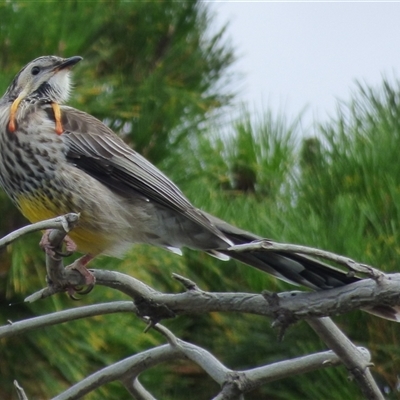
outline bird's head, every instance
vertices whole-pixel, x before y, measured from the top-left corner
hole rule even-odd
[[[25,99],[33,101],[44,101],[57,103],[59,104],[67,101],[70,91],[70,69],[83,58],[79,56],[67,58],[62,58],[55,56],[44,56],[36,59],[27,64],[15,77],[4,96],[17,107],[20,102]]]
[[[8,127],[9,131],[13,132],[16,130],[15,117],[19,104],[23,101],[27,101],[33,103],[40,101],[57,105],[64,102],[68,99],[70,91],[70,69],[83,58],[79,56],[70,57],[66,59],[55,56],[44,56],[36,59],[25,66],[16,76],[1,100],[8,102],[12,102],[10,110],[10,121]],[[61,125],[56,130],[60,134]]]

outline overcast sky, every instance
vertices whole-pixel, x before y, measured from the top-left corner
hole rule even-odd
[[[274,2],[229,1],[212,3],[212,7],[216,13],[216,23],[221,26],[225,23],[229,23],[228,34],[240,59],[235,66],[236,70],[244,73],[239,99],[257,109],[270,108],[274,110],[283,110],[288,117],[295,117],[307,106],[303,119],[303,127],[310,125],[313,120],[322,121],[335,114],[337,99],[345,100],[350,98],[355,89],[356,80],[375,86],[382,82],[382,76],[397,79],[400,75],[400,3],[332,2]]]

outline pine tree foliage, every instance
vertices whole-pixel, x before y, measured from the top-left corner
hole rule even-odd
[[[350,103],[343,104],[328,123],[316,127],[315,136],[301,139],[300,123],[269,113],[258,116],[247,111],[227,129],[215,123],[213,117],[224,110],[233,95],[228,86],[234,53],[226,41],[224,30],[210,32],[212,18],[206,5],[196,1],[188,2],[35,2],[10,1],[0,4],[0,86],[4,90],[21,66],[39,55],[56,53],[63,56],[82,55],[86,60],[75,71],[76,90],[70,103],[105,121],[135,148],[162,168],[176,182],[195,205],[228,221],[265,237],[331,250],[388,271],[396,271],[400,239],[400,179],[397,144],[400,139],[400,85],[386,81],[376,90],[360,84]],[[143,334],[144,324],[133,316],[111,315],[75,322],[0,341],[0,398],[12,398],[12,380],[18,379],[30,395],[42,398],[54,395],[99,368],[165,341],[154,331]],[[281,344],[268,320],[255,316],[215,314],[181,317],[165,322],[176,335],[208,349],[230,367],[240,369],[313,352],[324,347],[306,324],[300,323],[289,330]],[[134,276],[160,291],[177,292],[182,288],[170,278],[172,272],[187,276],[205,290],[259,292],[263,290],[290,290],[294,287],[233,261],[223,263],[188,249],[182,258],[148,246],[137,246],[122,260],[107,258],[96,260],[94,267],[120,271]],[[28,306],[22,303],[23,298],[44,285],[44,259],[37,246],[39,236],[33,235],[14,244],[0,254],[0,323],[71,307],[71,299],[58,295]],[[338,319],[349,337],[370,349],[377,368],[373,371],[388,395],[395,398],[400,355],[398,348],[399,326],[359,312]],[[337,368],[273,383],[249,395],[247,399],[296,399],[305,398],[360,399],[358,388],[348,383],[345,368]],[[186,399],[189,391],[192,400],[210,398],[215,392],[214,385],[204,373],[188,362],[181,361],[146,372],[141,378],[142,383],[162,399]],[[0,221],[0,235],[9,232],[25,222],[1,192],[0,201],[3,217]],[[97,286],[80,304],[124,299],[122,294]],[[119,384],[111,384],[89,398],[126,398],[126,392]]]
[[[232,51],[225,41],[224,29],[212,31],[208,29],[211,17],[207,7],[196,1],[188,2],[81,2],[77,1],[49,2],[32,2],[10,1],[0,4],[0,65],[0,85],[3,92],[17,71],[29,61],[41,55],[52,54],[63,56],[82,55],[85,59],[83,67],[76,68],[76,89],[71,103],[103,120],[124,137],[124,139],[154,162],[159,162],[169,156],[182,139],[201,133],[200,125],[228,103],[232,95],[226,88],[230,75],[228,68],[234,60]],[[13,379],[17,378],[26,383],[28,392],[43,398],[56,393],[90,372],[119,358],[159,342],[159,336],[143,335],[143,324],[138,321],[124,331],[111,329],[121,323],[121,316],[111,316],[101,321],[80,321],[65,329],[49,328],[44,335],[32,335],[31,340],[10,339],[3,342],[0,351],[0,397],[5,399],[11,396]],[[1,321],[16,320],[48,311],[63,309],[70,301],[61,297],[51,299],[39,305],[25,306],[20,302],[34,287],[39,288],[44,282],[44,258],[37,245],[39,236],[33,235],[9,247],[0,257],[0,269],[2,273],[0,300],[2,306]],[[133,262],[148,263],[146,269],[138,267],[139,276],[162,288],[171,279],[161,272],[165,263],[179,265],[173,270],[183,272],[185,260],[174,261],[160,252],[149,250],[139,250],[130,260],[117,261],[109,259],[100,260],[98,264],[110,268],[131,271]],[[4,217],[0,222],[0,231],[3,235],[26,222],[1,192],[0,202]],[[112,385],[98,394],[103,398],[123,398],[124,389]],[[89,302],[112,300],[122,296],[100,289]],[[40,358],[41,368],[33,374],[31,366]],[[101,327],[102,335],[96,335]],[[17,303],[9,308],[8,303]]]

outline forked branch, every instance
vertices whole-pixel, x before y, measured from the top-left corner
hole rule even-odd
[[[120,290],[134,301],[109,303],[72,309],[18,322],[12,322],[8,325],[0,328],[0,338],[24,333],[31,330],[80,318],[116,312],[133,312],[149,321],[149,325],[166,337],[168,344],[145,351],[127,358],[105,368],[86,378],[54,399],[77,399],[106,383],[116,380],[121,381],[132,395],[139,399],[150,400],[155,398],[139,383],[138,377],[141,372],[158,364],[179,359],[190,360],[199,366],[221,386],[221,391],[214,399],[241,399],[244,394],[272,381],[307,372],[320,368],[344,364],[355,379],[367,399],[382,400],[382,396],[368,369],[371,365],[369,352],[363,348],[358,348],[351,343],[329,318],[318,318],[348,312],[354,309],[369,308],[379,305],[400,305],[400,274],[386,275],[375,269],[331,253],[299,246],[280,244],[265,240],[246,245],[234,246],[230,250],[241,251],[267,251],[294,252],[329,259],[347,267],[352,271],[365,273],[371,277],[342,287],[318,292],[292,292],[276,294],[266,292],[262,294],[236,293],[212,293],[201,290],[196,283],[177,275],[173,277],[183,284],[185,292],[176,294],[162,293],[155,290],[134,278],[114,271],[92,270],[97,284]],[[159,323],[162,319],[174,317],[178,315],[208,313],[213,311],[250,313],[270,317],[284,325],[289,325],[304,318],[333,351],[319,353],[241,371],[228,369],[208,351],[178,338]],[[47,254],[46,265],[50,282],[49,286],[28,297],[26,301],[31,302],[64,291],[67,285],[75,286],[84,284],[84,278],[75,270],[65,269],[61,256]],[[48,236],[52,245],[60,247],[66,234],[77,222],[79,217],[76,213],[67,215],[23,228],[0,240],[0,247],[8,244],[22,235],[33,231],[53,228],[58,229]],[[26,396],[19,388],[19,396]]]

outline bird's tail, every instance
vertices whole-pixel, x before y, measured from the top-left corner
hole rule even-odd
[[[347,274],[346,272],[308,256],[294,253],[274,251],[262,251],[238,252],[231,250],[217,250],[226,255],[290,283],[307,287],[316,290],[326,290],[350,284],[359,281],[361,278]],[[263,238],[235,227],[210,215],[208,215],[213,224],[232,242],[236,245],[244,244]],[[377,316],[393,321],[400,322],[400,307],[383,305],[370,308],[364,310]]]

